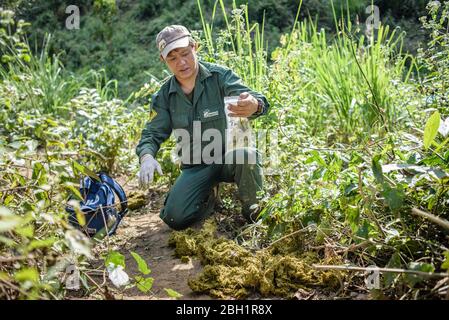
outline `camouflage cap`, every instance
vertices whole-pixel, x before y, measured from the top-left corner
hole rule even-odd
[[[189,45],[189,40],[191,37],[191,35],[187,28],[181,25],[171,25],[166,27],[161,31],[159,33],[156,38],[156,42],[160,53],[165,60],[170,51],[177,48],[186,47]]]

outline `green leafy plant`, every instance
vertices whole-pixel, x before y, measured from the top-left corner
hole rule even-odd
[[[153,294],[151,291],[155,278],[147,276],[151,273],[151,270],[144,259],[138,253],[131,251],[130,253],[137,265],[139,274],[133,276],[133,281],[129,283],[127,280],[120,279],[120,275],[117,274],[117,268],[120,268],[119,272],[122,272],[126,279],[128,279],[124,272],[126,269],[125,256],[116,251],[109,251],[105,257],[105,266],[109,272],[109,277],[117,287],[123,286],[127,289],[134,287],[134,286],[144,294]],[[174,290],[164,288],[170,298],[178,298],[183,296]]]
[[[426,96],[426,104],[431,107],[436,107],[444,115],[448,115],[447,108],[449,105],[449,74],[447,70],[447,66],[449,62],[449,36],[447,31],[449,27],[449,1],[429,1],[427,5],[428,15],[421,18],[423,26],[430,34],[430,39],[426,48],[420,48],[418,56],[421,64],[421,69],[424,75],[421,81],[421,87]]]

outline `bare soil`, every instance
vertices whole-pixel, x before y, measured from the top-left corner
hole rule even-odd
[[[112,298],[121,299],[147,300],[152,299],[170,299],[164,288],[171,289],[181,294],[183,299],[212,299],[208,296],[195,294],[188,286],[187,280],[201,272],[203,266],[195,259],[191,259],[186,263],[175,257],[173,249],[168,246],[168,240],[172,230],[158,217],[168,189],[151,189],[144,193],[146,205],[136,210],[131,210],[123,220],[115,235],[95,248],[95,252],[98,258],[93,264],[101,268],[103,261],[99,257],[109,250],[116,250],[125,256],[126,271],[129,276],[140,275],[137,265],[130,251],[136,252],[146,261],[151,272],[148,276],[154,278],[152,290],[145,294],[135,287],[119,292],[107,278],[106,282],[108,289],[112,294]],[[129,186],[125,184],[124,188],[128,195],[138,192],[137,186]],[[105,277],[98,277],[101,283]]]

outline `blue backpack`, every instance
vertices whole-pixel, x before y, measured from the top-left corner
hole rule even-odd
[[[79,190],[84,200],[79,202],[81,211],[85,217],[85,225],[81,226],[77,218],[75,209],[70,205],[66,205],[66,210],[69,214],[69,223],[82,231],[90,237],[96,237],[107,234],[110,236],[115,233],[119,224],[128,211],[127,206],[127,197],[122,187],[113,179],[105,173],[101,172],[98,175],[99,181],[88,176],[81,179],[80,188]],[[115,197],[114,193],[117,195],[120,202],[120,211],[117,210],[115,203]]]

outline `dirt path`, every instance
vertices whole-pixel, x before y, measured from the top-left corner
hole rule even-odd
[[[131,255],[131,251],[138,253],[147,263],[152,272],[149,276],[154,278],[153,287],[150,293],[146,294],[135,288],[127,289],[118,296],[124,299],[134,299],[138,300],[155,299],[165,299],[169,298],[164,288],[172,289],[183,295],[181,299],[210,299],[210,296],[194,294],[186,283],[188,279],[198,274],[202,268],[199,261],[191,259],[188,263],[184,263],[179,259],[173,256],[173,249],[168,246],[168,239],[172,231],[159,217],[159,212],[164,200],[167,190],[150,189],[145,196],[147,204],[136,210],[131,210],[122,222],[116,234],[108,240],[110,249],[118,251],[126,257],[126,271],[129,276],[139,275],[136,262]],[[98,254],[106,252],[107,248],[106,243],[96,248]],[[124,186],[128,195],[136,191],[136,186]],[[113,284],[108,281],[108,288],[114,288]]]
[[[168,188],[152,189],[142,192],[134,185],[129,185],[124,181],[119,181],[124,187],[129,199],[137,192],[140,192],[141,207],[130,211],[123,221],[114,236],[97,245],[94,250],[97,259],[92,262],[92,267],[98,270],[104,270],[104,261],[99,257],[109,250],[117,251],[125,256],[126,271],[130,278],[140,274],[137,265],[130,252],[136,252],[144,259],[151,270],[150,276],[154,279],[152,290],[147,294],[142,292],[135,287],[121,291],[115,288],[111,281],[106,278],[106,286],[112,295],[97,292],[86,299],[104,299],[104,298],[141,300],[170,299],[165,288],[174,290],[182,295],[181,299],[194,300],[200,299],[204,300],[213,299],[207,295],[200,295],[193,292],[188,285],[188,279],[197,277],[203,268],[198,260],[191,258],[186,264],[174,256],[174,249],[168,246],[168,239],[173,231],[158,217],[164,201]],[[238,225],[242,223],[240,215],[232,215],[232,210],[226,214],[219,208],[215,215],[217,221],[222,226],[216,235],[233,238],[232,233],[227,230],[230,220]],[[324,293],[319,289],[310,288],[310,290],[300,290],[294,295],[298,299],[331,299],[335,294]],[[102,283],[105,279],[102,275],[92,276],[98,283]],[[261,299],[260,295],[255,293],[250,295],[249,299]],[[280,299],[275,297],[271,298]]]

